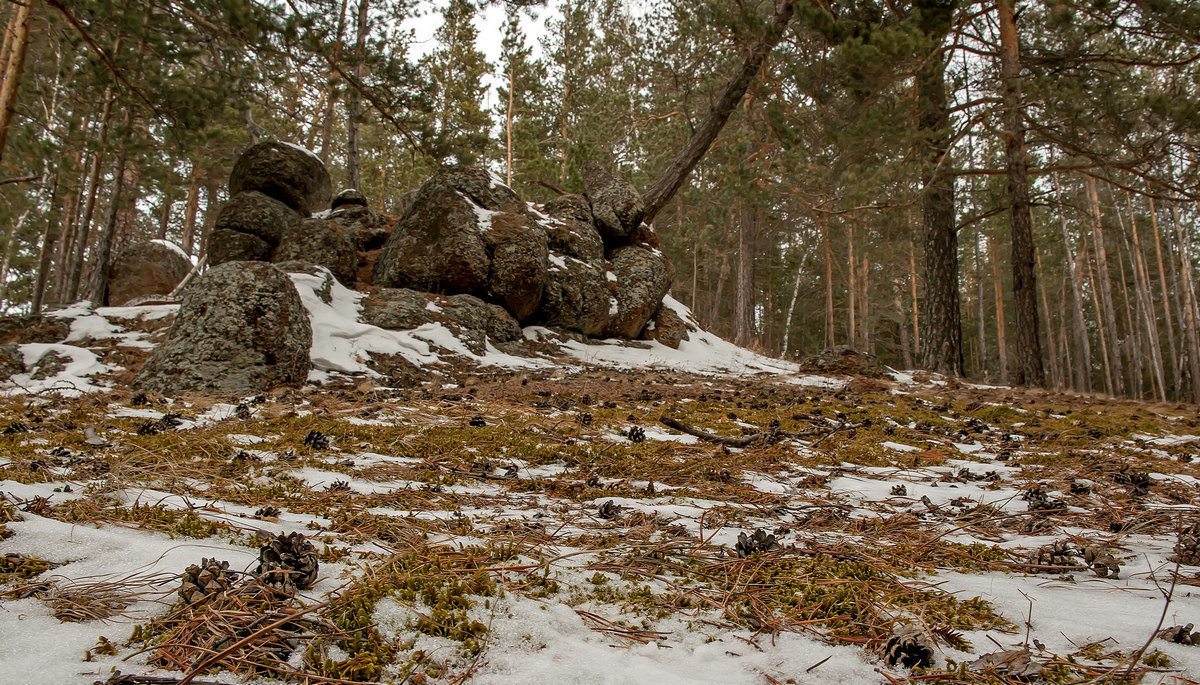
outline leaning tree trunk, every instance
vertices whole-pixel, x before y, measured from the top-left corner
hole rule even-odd
[[[767,33],[753,46],[748,50],[739,69],[730,80],[706,117],[668,167],[655,181],[642,197],[645,207],[643,222],[651,224],[656,215],[670,200],[686,180],[693,169],[704,156],[756,77],[766,57],[781,40],[792,18],[796,0],[779,0]]]
[[[945,59],[941,46],[949,30],[954,7],[938,0],[925,0],[917,3],[924,12],[922,23],[926,36],[934,47],[916,77],[916,88],[919,128],[928,138],[927,164],[920,201],[923,219],[925,258],[925,292],[921,339],[921,366],[928,370],[955,376],[964,376],[958,273],[957,234],[955,211],[955,180],[946,158],[949,151],[951,136],[945,81]]]
[[[1046,383],[1040,338],[1035,273],[1034,245],[1032,236],[1025,137],[1021,97],[1019,44],[1012,0],[997,0],[1001,47],[1000,54],[1000,70],[1003,83],[1003,116],[1006,153],[1007,190],[1012,242],[1012,263],[1017,355],[1015,382],[1020,385],[1042,386]]]

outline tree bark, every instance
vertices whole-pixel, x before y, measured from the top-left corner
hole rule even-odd
[[[1012,262],[1014,307],[1016,318],[1017,363],[1015,380],[1017,384],[1038,387],[1045,385],[1045,376],[1040,338],[1034,256],[1028,184],[1028,174],[1023,116],[1019,43],[1012,0],[997,0],[1000,42],[1000,71],[1003,84],[1003,113],[1006,160],[1008,206],[1012,239]]]
[[[923,11],[922,25],[927,37],[935,47],[917,74],[916,85],[919,129],[929,138],[921,199],[925,252],[925,293],[921,335],[921,364],[924,369],[952,376],[964,376],[958,275],[957,230],[955,211],[955,179],[945,157],[949,151],[951,136],[945,80],[945,59],[941,45],[948,33],[954,9],[934,0],[923,0],[916,5]]]
[[[198,165],[193,163],[189,176],[188,192],[185,204],[185,211],[184,222],[181,240],[183,250],[188,254],[192,254],[195,241],[195,231],[198,212],[201,175]]]
[[[1095,180],[1090,177],[1085,177],[1085,182],[1088,200],[1091,211],[1093,241],[1096,260],[1096,275],[1097,299],[1103,304],[1106,334],[1110,343],[1107,352],[1112,381],[1110,392],[1118,396],[1124,396],[1124,387],[1123,370],[1120,355],[1116,312],[1113,302],[1112,286],[1109,278],[1107,254],[1105,244],[1099,200],[1095,185]]]
[[[745,348],[755,341],[755,327],[754,266],[756,235],[758,230],[757,219],[754,208],[744,207],[740,213],[738,269],[736,279],[736,310],[734,343]]]
[[[1091,375],[1092,371],[1092,353],[1084,313],[1081,276],[1071,244],[1065,215],[1063,211],[1061,188],[1057,174],[1054,174],[1054,185],[1058,201],[1065,259],[1068,270],[1073,302],[1073,317],[1076,339],[1080,352],[1074,355],[1075,363],[1076,388],[1090,393],[1092,389]]]
[[[1002,281],[999,264],[999,256],[995,241],[991,241],[989,253],[993,274],[993,288],[997,334],[997,344],[999,367],[998,377],[1001,383],[1007,383],[1010,379],[1008,361],[1007,335]]]
[[[336,112],[336,89],[334,83],[341,57],[348,0],[343,0],[340,4],[336,41],[332,58],[332,63],[329,68],[329,78],[327,86],[325,113],[322,120],[320,149],[319,156],[323,163],[328,164],[332,142],[333,123]]]
[[[0,84],[0,160],[2,160],[15,111],[18,91],[22,77],[28,47],[33,4],[37,0],[27,0],[18,5],[12,22],[14,29],[6,59],[3,66],[3,80]]]
[[[645,207],[643,222],[651,224],[658,213],[672,198],[710,147],[756,77],[766,57],[782,39],[794,13],[795,0],[779,0],[767,33],[748,50],[739,69],[730,80],[706,117],[668,167],[654,182],[642,197]]]
[[[348,131],[346,164],[347,168],[347,187],[353,189],[361,189],[361,183],[359,149],[359,131],[362,114],[361,94],[358,90],[357,85],[362,83],[363,65],[365,58],[364,44],[366,35],[369,0],[359,0],[355,54],[354,74],[356,86],[349,91],[349,114],[347,124]]]
[[[1167,330],[1168,350],[1173,372],[1177,367],[1179,359],[1175,336],[1176,336],[1173,320],[1173,309],[1171,300],[1172,290],[1168,288],[1164,263],[1161,236],[1155,202],[1153,196],[1148,196],[1150,218],[1152,231],[1154,239],[1160,289],[1162,294],[1163,319]],[[1172,398],[1179,399],[1180,389],[1178,385],[1178,373],[1172,372],[1167,374],[1172,380]]]

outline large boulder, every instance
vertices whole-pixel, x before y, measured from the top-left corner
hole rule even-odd
[[[553,252],[590,263],[602,263],[604,254],[604,242],[592,221],[587,199],[579,195],[565,195],[548,202],[543,206],[543,211],[550,219],[544,223],[546,228],[549,249]]]
[[[20,374],[25,372],[24,356],[18,345],[14,343],[0,344],[0,380],[8,379],[15,375]]]
[[[122,251],[113,261],[109,268],[106,305],[119,306],[146,295],[166,295],[172,292],[194,266],[181,248],[164,241],[150,241],[136,244]]]
[[[271,258],[272,262],[285,262],[300,261],[325,267],[342,283],[352,287],[357,281],[357,232],[337,221],[326,219],[304,219],[286,228]]]
[[[588,336],[600,336],[605,332],[616,301],[610,292],[603,260],[589,263],[573,257],[556,254],[551,254],[541,301],[533,320],[539,324],[573,330]]]
[[[345,227],[354,238],[358,250],[365,252],[380,249],[385,243],[390,232],[387,218],[373,211],[364,205],[350,204],[344,204],[338,206],[328,214],[326,220],[336,222]]]
[[[629,182],[612,175],[597,162],[589,160],[580,168],[587,197],[590,203],[593,219],[607,245],[613,247],[628,243],[631,232],[640,225],[644,211],[644,205],[640,195]]]
[[[471,167],[443,167],[419,188],[403,217],[388,238],[375,262],[372,281],[376,285],[398,288],[409,288],[438,293],[471,294],[482,297],[488,296],[492,254],[497,241],[484,236],[493,229],[493,218],[500,212],[524,213],[524,205],[516,194],[483,169]]]
[[[476,211],[482,208],[436,175],[422,186],[409,209],[386,241],[374,265],[372,281],[375,285],[438,292],[485,294],[490,263],[480,224],[481,218],[491,216]]]
[[[674,275],[673,268],[660,252],[638,246],[626,246],[612,251],[610,258],[614,280],[616,305],[615,312],[609,320],[607,333],[612,336],[632,339],[637,338],[651,318],[658,310],[664,297],[668,291]]]
[[[427,324],[438,323],[443,325],[457,336],[474,354],[484,354],[488,340],[497,343],[513,342],[522,338],[520,326],[505,309],[470,295],[440,296],[408,289],[395,289],[387,288],[376,291],[363,300],[361,320],[365,323],[391,330],[411,330]]]
[[[284,232],[302,218],[293,208],[274,198],[257,191],[245,191],[232,196],[221,208],[214,226],[214,230],[229,230],[252,235],[261,239],[272,247],[278,244]]]
[[[673,310],[666,306],[661,306],[651,319],[643,332],[643,337],[657,341],[664,345],[676,350],[683,341],[689,340],[689,331],[691,327]]]
[[[268,141],[253,145],[243,152],[235,164],[229,179],[228,188],[231,197],[245,191],[257,191],[280,201],[306,217],[329,207],[332,191],[331,180],[325,166],[317,156],[301,147],[277,141]]]
[[[214,228],[208,239],[207,260],[209,267],[236,261],[269,261],[273,246],[260,238],[251,234],[225,229]]]
[[[547,236],[545,231],[526,214],[499,212],[491,216],[490,227],[484,234],[485,244],[491,254],[488,288],[491,299],[499,303],[519,321],[528,321],[536,310],[542,296],[547,274],[548,262]]]
[[[186,288],[181,306],[165,341],[159,345],[135,376],[134,386],[152,391],[167,393],[187,392],[254,393],[278,386],[299,386],[305,382],[310,369],[311,325],[298,293],[290,278],[274,265],[258,262],[227,262],[211,269]]]

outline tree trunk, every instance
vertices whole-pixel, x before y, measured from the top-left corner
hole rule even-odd
[[[1003,119],[1005,143],[1008,207],[1012,240],[1012,263],[1014,306],[1016,317],[1017,366],[1015,380],[1017,384],[1036,387],[1046,384],[1039,331],[1034,252],[1031,223],[1023,115],[1019,44],[1012,0],[997,0],[1000,43],[1000,72],[1003,83]]]
[[[210,239],[221,205],[219,194],[219,182],[210,175],[206,175],[204,185],[206,201],[204,219],[200,241],[201,248],[198,254],[203,258],[207,255],[209,237]]]
[[[911,294],[912,330],[913,336],[912,342],[914,354],[918,354],[921,347],[920,330],[920,323],[918,291],[918,274],[915,259],[915,248],[910,232],[909,239],[909,283]],[[910,213],[909,220],[910,228],[913,222]]]
[[[187,254],[191,255],[194,247],[196,222],[199,206],[199,199],[201,175],[198,165],[193,163],[189,176],[188,194],[186,200],[184,222],[181,240],[181,246]]]
[[[1200,333],[1197,329],[1198,323],[1196,295],[1192,275],[1193,264],[1183,225],[1176,205],[1172,205],[1172,216],[1180,252],[1181,272],[1183,282],[1184,304],[1184,318],[1183,322],[1187,343],[1185,347],[1185,354],[1188,359],[1189,373],[1193,403],[1200,404]]]
[[[985,276],[980,251],[980,241],[983,237],[982,230],[977,229],[973,240],[973,254],[976,283],[977,313],[977,337],[978,351],[977,356],[978,370],[981,376],[986,380],[990,379],[990,372],[988,367],[986,325],[987,320],[986,313],[986,299],[984,293],[984,284]]]
[[[825,260],[825,348],[829,349],[835,346],[834,292],[833,287],[833,258],[827,220],[821,220],[821,229]]]
[[[114,185],[110,200],[108,216],[102,231],[98,239],[97,248],[92,260],[92,273],[86,298],[96,306],[105,305],[108,281],[108,269],[116,236],[118,222],[121,210],[127,160],[127,148],[122,146],[118,153],[113,181]],[[126,129],[128,126],[130,117],[127,109],[126,118]]]
[[[13,31],[11,41],[3,67],[3,80],[0,84],[0,160],[2,160],[15,111],[18,91],[22,77],[28,47],[33,4],[37,0],[27,0],[18,5],[12,21]]]
[[[1107,350],[1112,379],[1112,387],[1109,391],[1118,396],[1124,396],[1124,385],[1122,364],[1120,356],[1116,311],[1113,302],[1113,294],[1108,269],[1108,263],[1101,217],[1099,200],[1094,181],[1091,177],[1085,177],[1085,182],[1088,200],[1091,211],[1093,242],[1096,260],[1097,279],[1096,284],[1098,301],[1103,304],[1105,324],[1107,328],[1106,334],[1110,343]]]
[[[1160,288],[1162,296],[1163,319],[1167,330],[1168,349],[1172,370],[1177,368],[1179,358],[1176,343],[1176,335],[1173,320],[1173,307],[1171,301],[1172,289],[1168,288],[1164,263],[1161,238],[1155,202],[1153,196],[1148,196],[1149,210],[1154,241]],[[1178,399],[1180,395],[1178,373],[1174,372],[1167,374],[1172,380],[1172,399]]]
[[[323,163],[328,164],[332,142],[333,123],[336,112],[336,97],[335,78],[341,57],[347,6],[347,0],[342,0],[340,4],[336,40],[329,72],[324,115],[322,120],[320,150],[319,156]]]
[[[706,117],[671,163],[643,195],[645,210],[642,221],[651,225],[658,212],[669,202],[710,147],[756,77],[766,57],[782,39],[794,13],[795,0],[779,0],[767,33],[747,52],[739,69],[730,80]]]
[[[1001,383],[1006,383],[1010,381],[1007,352],[1007,335],[1005,315],[1005,305],[1003,297],[1003,287],[999,264],[999,256],[994,239],[989,246],[989,258],[992,264],[993,278],[993,287],[996,325],[997,329],[997,344],[999,367],[998,377]]]
[[[857,347],[857,337],[856,322],[858,291],[856,280],[856,262],[854,238],[854,225],[851,221],[847,227],[847,248],[848,252],[847,259],[848,268],[846,273],[848,302],[847,303],[847,312],[848,318],[847,322],[848,342],[851,347]]]
[[[754,267],[756,235],[758,230],[757,218],[753,209],[746,207],[740,213],[738,270],[736,280],[736,307],[734,343],[745,348],[755,341],[755,326]]]
[[[359,130],[362,114],[361,95],[356,88],[362,84],[363,64],[365,60],[364,46],[367,27],[369,0],[359,0],[358,14],[356,27],[357,33],[356,37],[354,75],[356,83],[348,92],[349,106],[347,148],[346,164],[347,168],[347,187],[353,189],[361,189],[359,149]]]
[[[41,313],[46,285],[52,261],[53,249],[59,238],[59,206],[62,200],[61,191],[62,169],[55,176],[51,193],[50,210],[44,217],[45,225],[40,243],[36,275],[31,295],[31,313],[36,315]]]
[[[1165,402],[1167,393],[1158,323],[1152,295],[1148,268],[1143,251],[1131,194],[1126,190],[1126,197],[1132,235],[1132,241],[1129,247],[1134,268],[1135,287],[1138,297],[1147,340],[1151,366],[1159,400]]]
[[[1080,352],[1074,355],[1075,363],[1076,388],[1088,392],[1092,391],[1091,375],[1092,371],[1092,363],[1090,343],[1084,313],[1081,276],[1071,244],[1065,214],[1063,210],[1061,189],[1057,173],[1054,174],[1054,183],[1059,209],[1065,259],[1067,265],[1072,292],[1073,308],[1073,317],[1076,340]]]
[[[958,276],[957,231],[955,212],[955,179],[946,158],[950,148],[951,136],[945,81],[945,58],[940,46],[948,34],[954,9],[934,0],[921,0],[917,5],[922,12],[922,29],[935,48],[925,61],[915,78],[919,128],[929,139],[921,198],[925,251],[925,294],[921,336],[923,368],[947,375],[964,376]]]

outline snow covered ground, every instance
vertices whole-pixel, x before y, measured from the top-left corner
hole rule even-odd
[[[1200,622],[1200,514],[1200,427],[1195,410],[926,381],[901,373],[856,392],[846,378],[814,376],[698,332],[677,351],[655,343],[559,343],[559,356],[517,356],[493,348],[476,356],[440,325],[396,333],[358,322],[359,294],[334,286],[323,300],[321,277],[295,274],[294,281],[314,321],[313,385],[300,391],[224,401],[138,396],[123,388],[114,354],[142,355],[165,332],[173,307],[70,309],[56,313],[71,323],[67,340],[20,347],[31,372],[4,387],[0,414],[0,683],[93,683],[123,673],[183,678],[164,654],[186,653],[192,667],[215,653],[214,643],[170,641],[188,621],[213,621],[208,608],[179,606],[180,574],[206,557],[228,561],[243,588],[252,583],[262,544],[278,534],[302,533],[315,545],[321,563],[316,585],[265,609],[307,611],[314,630],[258,676],[306,673],[316,682],[507,683],[788,683],[985,682],[983,655],[1013,650],[1055,682],[1083,682],[1126,673],[1147,683],[1200,680],[1200,647],[1154,638],[1157,629]],[[407,391],[340,382],[373,374],[367,363],[372,354],[398,354],[443,376]],[[247,663],[232,660],[202,677],[212,682],[251,682]],[[916,672],[888,658],[898,653],[919,655],[924,644],[930,660]],[[701,435],[766,437],[740,447],[712,443]],[[689,435],[659,422],[666,416],[696,427]],[[1110,555],[1119,572],[1089,562]],[[906,628],[919,640],[891,639]]]

